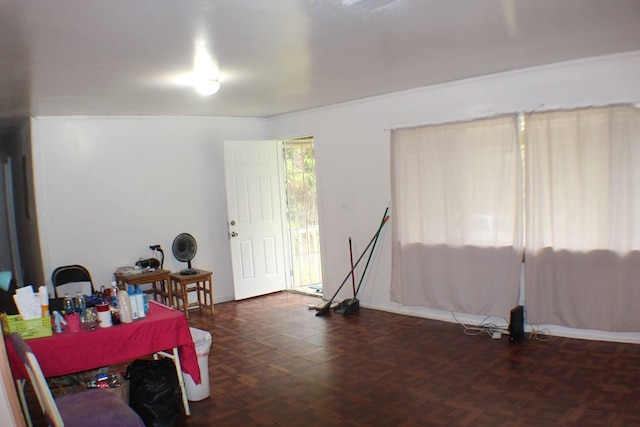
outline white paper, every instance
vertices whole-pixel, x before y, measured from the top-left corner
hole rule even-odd
[[[19,312],[24,320],[38,318],[42,318],[42,311],[40,303],[36,298],[31,285],[16,289],[16,293],[13,297]]]

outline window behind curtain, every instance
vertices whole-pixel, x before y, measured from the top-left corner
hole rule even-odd
[[[515,115],[462,123],[395,130],[391,134],[392,201],[394,217],[392,233],[393,251],[391,299],[400,303],[475,314],[507,316],[511,308],[517,304],[522,254],[522,179],[521,158]]]
[[[526,115],[527,205],[527,251],[525,265],[525,292],[528,322],[534,324],[546,323],[572,327],[616,331],[640,331],[640,312],[637,308],[640,294],[640,112],[632,106],[612,107],[538,113]]]

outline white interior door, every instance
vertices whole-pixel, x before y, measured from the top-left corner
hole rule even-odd
[[[280,159],[277,141],[225,141],[224,148],[229,231],[235,294],[236,301],[285,289],[286,283],[283,236],[280,174]]]

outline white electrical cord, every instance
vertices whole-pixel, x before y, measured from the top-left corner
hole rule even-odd
[[[497,333],[502,334],[509,334],[508,327],[502,327],[493,322],[484,323],[493,316],[488,316],[483,319],[478,326],[470,326],[465,324],[457,319],[454,312],[451,313],[456,322],[463,326],[465,335],[479,335],[485,333],[492,337]]]

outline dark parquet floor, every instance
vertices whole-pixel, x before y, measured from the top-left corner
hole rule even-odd
[[[284,292],[242,301],[217,304],[213,315],[191,310],[189,322],[193,327],[210,331],[213,338],[209,358],[210,397],[199,402],[191,402],[192,415],[179,422],[180,427],[209,426],[588,426],[640,426],[640,346],[554,337],[550,340],[510,344],[506,336],[496,341],[486,334],[468,336],[460,325],[366,309],[346,317],[333,313],[325,317],[316,317],[306,304],[320,300],[309,296]]]
[[[209,361],[211,396],[200,402],[191,402],[192,414],[180,426],[558,426],[640,426],[640,346],[554,337],[550,340],[510,344],[507,336],[495,341],[487,334],[467,336],[460,325],[366,309],[346,317],[333,313],[325,317],[317,317],[305,305],[318,300],[311,297],[285,292],[243,301],[218,304],[214,316],[192,312],[190,323],[195,327],[211,331],[213,338]]]

